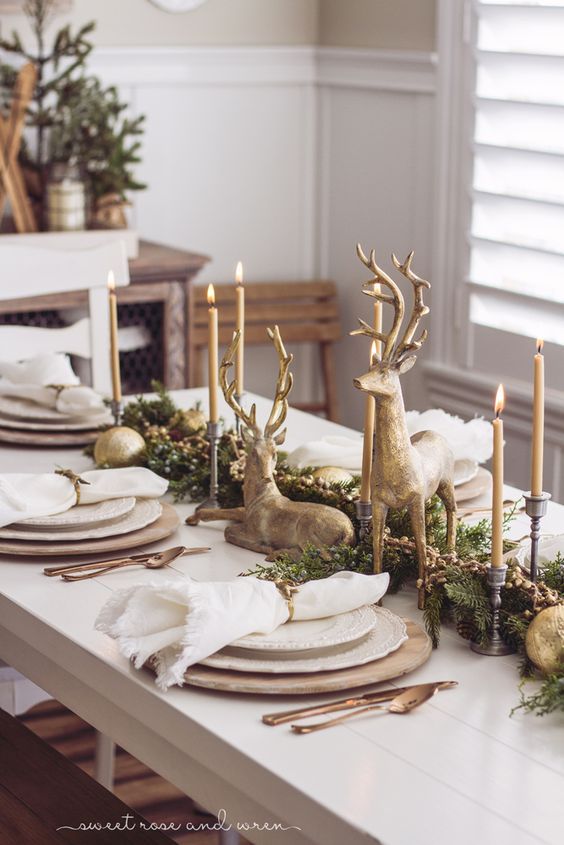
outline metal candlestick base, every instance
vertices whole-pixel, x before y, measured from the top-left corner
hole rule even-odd
[[[531,531],[530,535],[531,539],[530,564],[530,581],[536,582],[538,574],[538,557],[540,533],[540,519],[546,515],[550,494],[542,492],[539,496],[525,495],[525,509],[527,514],[531,519]]]
[[[237,437],[240,438],[241,436],[241,422],[238,416],[235,414],[235,425]],[[242,400],[246,393],[242,392],[243,393],[235,393],[234,396],[235,402],[240,406]]]
[[[117,401],[117,400],[112,399],[110,405],[112,414],[114,418],[114,422],[115,426],[120,426],[122,422],[123,413],[124,409],[124,404],[122,400]]]
[[[490,602],[492,609],[492,621],[489,639],[485,644],[471,642],[471,649],[480,654],[492,656],[502,656],[512,653],[513,649],[505,643],[500,634],[499,625],[499,609],[501,605],[500,589],[505,583],[507,569],[507,565],[503,564],[502,566],[494,567],[490,564],[487,568],[487,580],[489,591]]]
[[[203,508],[219,508],[218,493],[218,444],[220,436],[220,424],[217,422],[207,422],[207,437],[210,443],[210,490],[209,497],[197,506],[197,511]]]
[[[371,502],[357,500],[355,503],[356,515],[360,525],[359,534],[361,540],[365,537],[371,525],[372,519],[372,507]]]

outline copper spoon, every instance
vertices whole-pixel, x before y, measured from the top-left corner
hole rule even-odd
[[[190,548],[179,546],[153,555],[144,560],[126,560],[108,565],[102,568],[98,568],[93,565],[89,566],[85,565],[86,572],[83,570],[75,574],[72,571],[64,570],[60,573],[63,580],[68,581],[78,581],[96,577],[121,568],[131,565],[141,565],[150,569],[155,569],[162,568],[169,564],[177,558],[183,555],[194,554],[210,550],[209,547]]]
[[[291,725],[292,731],[298,734],[306,734],[341,724],[347,720],[374,710],[401,714],[406,713],[422,704],[434,696],[439,689],[439,685],[435,683],[429,683],[408,689],[393,699],[388,708],[377,704],[357,709],[336,718],[308,725]]]

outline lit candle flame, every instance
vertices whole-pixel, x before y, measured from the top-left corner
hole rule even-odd
[[[375,363],[375,359],[377,359],[377,347],[376,342],[377,341],[373,340],[371,345],[370,352],[370,362],[371,366]]]
[[[215,307],[215,293],[214,288],[212,284],[208,284],[207,295],[207,301],[210,307]]]
[[[503,384],[500,384],[497,390],[495,402],[495,410],[496,418],[498,418],[503,410],[505,405],[505,393],[504,389]]]
[[[235,278],[237,286],[238,285],[242,285],[243,283],[243,266],[241,261],[238,261],[237,265],[236,266]]]
[[[114,274],[112,270],[111,269],[108,273],[107,280],[107,284],[108,288],[111,293],[115,292],[115,279]]]
[[[544,344],[544,340],[540,339],[537,339],[537,350],[538,354],[541,354],[543,349]]]

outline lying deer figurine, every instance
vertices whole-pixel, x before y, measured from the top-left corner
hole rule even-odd
[[[368,259],[357,244],[357,253],[362,262],[375,276],[363,286],[364,292],[379,301],[393,305],[394,313],[392,326],[388,334],[380,333],[361,319],[361,328],[351,333],[367,335],[382,344],[381,354],[373,357],[371,371],[354,380],[354,386],[375,398],[375,451],[371,481],[371,491],[373,522],[373,554],[375,571],[381,571],[384,528],[388,509],[407,509],[411,520],[417,551],[420,581],[419,606],[423,607],[426,554],[425,501],[436,493],[444,504],[447,516],[447,541],[449,549],[454,550],[456,537],[456,507],[453,482],[454,470],[454,457],[445,438],[433,431],[419,432],[409,438],[399,377],[414,365],[416,357],[413,353],[421,347],[427,336],[425,329],[418,341],[414,336],[421,318],[430,312],[423,302],[423,290],[430,287],[429,282],[418,277],[411,271],[412,251],[402,265],[393,254],[392,260],[396,269],[410,281],[414,289],[414,306],[402,339],[397,342],[405,311],[404,298],[397,284],[376,264],[374,249]],[[389,289],[390,295],[374,289],[375,282]]]
[[[285,420],[288,408],[288,396],[293,382],[289,369],[293,356],[287,355],[277,326],[267,330],[277,352],[279,360],[279,372],[272,410],[263,432],[257,424],[255,404],[247,414],[235,398],[235,382],[228,383],[227,376],[240,342],[240,331],[236,332],[220,366],[220,381],[225,399],[242,423],[242,432],[247,448],[247,455],[243,488],[244,507],[226,509],[200,508],[186,521],[193,525],[200,521],[231,520],[238,524],[226,527],[224,536],[228,542],[267,555],[271,561],[285,552],[298,559],[306,545],[312,544],[320,549],[342,543],[354,545],[355,533],[351,521],[344,513],[330,506],[314,503],[292,501],[281,494],[274,479],[277,452],[276,447],[284,442],[286,430],[279,431]]]

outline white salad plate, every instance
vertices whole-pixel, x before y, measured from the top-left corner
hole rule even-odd
[[[73,415],[63,413],[54,408],[44,406],[30,400],[16,397],[4,396],[0,394],[0,414],[4,420],[3,424],[7,424],[6,417],[24,426],[39,424],[43,427],[66,424],[96,426],[111,420],[111,415],[108,409],[102,408],[95,413],[84,415],[73,414]]]
[[[28,529],[20,527],[10,526],[0,529],[0,538],[13,540],[36,541],[74,541],[96,539],[125,534],[139,530],[153,523],[162,515],[162,504],[156,499],[138,499],[134,507],[120,518],[100,525],[96,524],[84,527],[72,528],[63,532],[59,530],[40,530],[36,528]]]
[[[239,649],[226,648],[201,661],[202,665],[227,670],[254,673],[276,674],[285,673],[306,673],[332,671],[362,665],[382,658],[399,648],[407,639],[406,625],[402,619],[384,608],[374,606],[369,608],[375,617],[375,624],[371,631],[360,639],[350,643],[298,653],[272,653],[248,652],[244,657]]]
[[[106,500],[98,503],[77,505],[59,514],[32,518],[10,525],[10,529],[23,530],[62,531],[88,528],[101,523],[105,524],[123,517],[135,508],[136,500],[134,496]]]
[[[294,621],[285,623],[269,634],[251,634],[232,643],[228,648],[242,650],[265,651],[276,656],[276,653],[286,654],[315,649],[329,648],[357,640],[369,633],[376,624],[377,618],[369,605],[348,612],[320,619]]]
[[[454,472],[454,486],[460,486],[474,479],[478,473],[479,465],[476,461],[469,459],[463,459],[455,461]]]

